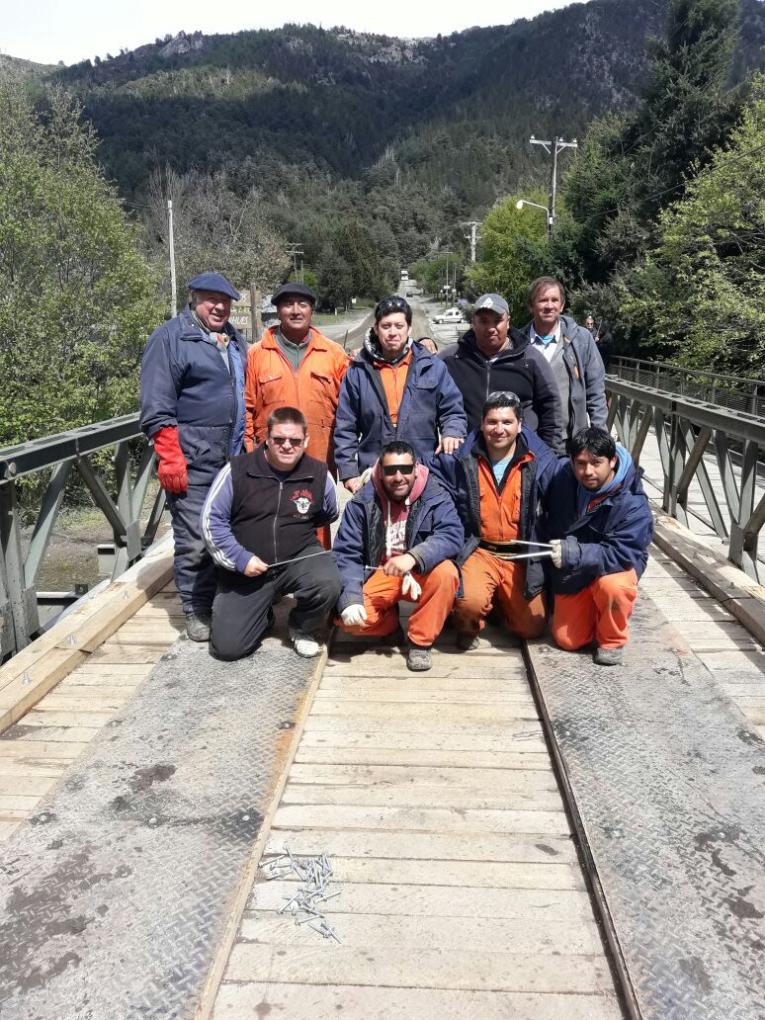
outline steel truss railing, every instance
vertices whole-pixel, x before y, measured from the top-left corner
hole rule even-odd
[[[0,450],[0,659],[25,647],[41,628],[35,583],[73,470],[77,472],[112,528],[115,549],[112,577],[116,577],[139,558],[153,539],[165,504],[163,491],[159,490],[143,533],[140,524],[154,461],[154,449],[146,443],[134,471],[129,444],[142,436],[137,414],[116,418]],[[31,539],[25,555],[17,486],[17,479],[47,469],[53,470],[42,497]],[[93,453],[114,446],[113,462],[115,498],[111,495],[106,481],[96,472],[90,459]]]
[[[712,369],[695,369],[669,362],[655,361],[619,356],[610,358],[609,371],[625,382],[633,382],[662,391],[669,392],[756,415],[765,416],[765,380],[720,373]]]
[[[757,499],[758,470],[762,472],[765,459],[765,418],[609,376],[606,385],[610,401],[608,423],[638,464],[649,433],[653,430],[658,446],[663,474],[663,510],[684,524],[689,525],[688,495],[691,483],[696,480],[701,491],[708,517],[695,514],[722,539],[728,541],[728,559],[759,581],[765,574],[764,564],[758,560],[758,537],[765,520],[765,495]],[[719,469],[721,483],[716,490],[709,473],[710,457]],[[722,509],[723,504],[727,509],[728,521]]]

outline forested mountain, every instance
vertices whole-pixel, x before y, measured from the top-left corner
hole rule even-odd
[[[645,78],[650,56],[649,39],[663,34],[668,0],[594,0],[504,26],[477,28],[428,40],[411,40],[306,26],[223,35],[181,34],[112,56],[54,70],[45,79],[76,94],[101,141],[99,153],[106,172],[147,225],[150,242],[163,245],[162,199],[183,196],[198,218],[208,195],[222,196],[228,208],[246,198],[257,214],[263,249],[231,272],[278,276],[288,265],[272,257],[275,238],[302,244],[305,261],[322,282],[345,277],[334,298],[382,289],[400,267],[441,247],[465,250],[463,219],[483,217],[501,195],[547,181],[550,163],[541,150],[528,144],[529,135],[581,137],[592,118],[630,108]],[[734,67],[737,79],[760,62],[765,30],[765,11],[760,0],[741,0],[742,24]],[[189,263],[202,256],[191,246]]]

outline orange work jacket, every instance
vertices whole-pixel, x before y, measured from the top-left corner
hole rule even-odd
[[[307,450],[309,455],[333,466],[333,432],[340,388],[350,358],[342,348],[312,327],[308,348],[296,372],[280,348],[272,329],[266,330],[260,342],[251,347],[248,356],[245,387],[245,446],[249,451],[266,439],[268,415],[277,407],[290,406],[299,408],[307,418],[309,440]]]
[[[501,492],[498,492],[490,463],[482,456],[478,457],[479,477],[481,538],[490,542],[507,542],[516,540],[519,536],[521,513],[522,483],[521,465],[533,460],[533,454],[528,451],[512,466]]]

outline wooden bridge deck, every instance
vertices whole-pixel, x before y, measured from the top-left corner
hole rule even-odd
[[[269,880],[259,871],[240,922],[214,1006],[214,1020],[262,1016],[267,1005],[289,1017],[455,1017],[464,1015],[598,1020],[622,1014],[519,650],[496,632],[476,653],[457,655],[447,634],[430,674],[409,674],[397,649],[355,651],[341,641],[334,647],[318,687],[280,801],[273,815],[264,860],[280,852],[285,843],[297,854],[331,853],[342,893],[326,907],[341,943],[325,942],[318,933],[277,912],[295,883]],[[181,631],[181,611],[169,582],[0,738],[0,840],[25,824],[99,731],[123,707]],[[664,555],[654,550],[642,587],[712,672],[726,670],[725,692],[765,737],[765,679],[761,647],[727,611]]]

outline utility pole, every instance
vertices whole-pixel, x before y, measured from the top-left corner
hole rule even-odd
[[[177,293],[175,257],[174,246],[174,238],[173,217],[172,200],[167,200],[168,218],[169,244],[169,250],[171,281],[171,314],[173,318],[177,315]]]
[[[470,258],[472,263],[476,262],[477,229],[480,224],[476,221],[461,222],[461,225],[469,227],[471,231],[469,235],[465,235],[466,239],[470,241],[470,249],[471,253]]]
[[[557,136],[552,140],[540,140],[531,135],[530,144],[543,146],[548,155],[552,156],[553,163],[552,168],[550,198],[550,214],[548,220],[548,240],[552,237],[556,216],[557,182],[558,155],[567,148],[578,149],[578,143],[576,139],[568,142]]]
[[[304,252],[302,245],[295,243],[288,242],[287,247],[287,253],[289,257],[291,257],[293,264],[294,275],[297,280],[298,274],[297,260],[298,256],[303,256]]]

